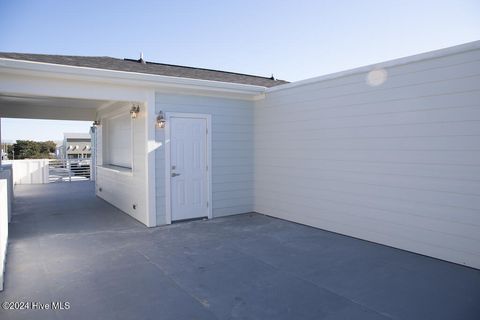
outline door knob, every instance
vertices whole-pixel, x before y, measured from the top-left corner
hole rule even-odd
[[[175,177],[180,175],[180,173],[171,173],[171,177]]]

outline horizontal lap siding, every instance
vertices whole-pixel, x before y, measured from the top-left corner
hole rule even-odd
[[[100,197],[131,216],[145,224],[147,223],[147,211],[145,178],[146,174],[145,159],[145,112],[140,112],[137,118],[132,123],[133,141],[132,145],[133,161],[133,168],[131,174],[127,174],[122,172],[117,172],[99,167],[96,174],[96,194]],[[104,160],[109,161],[103,155],[104,151],[103,148],[107,149],[103,143],[98,143],[96,152],[97,164],[102,165]],[[105,122],[112,112],[117,115],[128,111],[115,111],[111,108],[100,111],[98,115],[102,120],[101,123]],[[104,132],[103,127],[97,128],[97,141],[102,141],[108,133]]]
[[[214,217],[249,212],[253,210],[253,102],[230,99],[157,93],[156,98],[156,111],[170,112],[210,114],[212,118],[212,130],[211,134],[212,142],[212,205]],[[157,219],[159,225],[165,223],[165,151],[162,145],[156,152],[156,177]],[[164,142],[164,134],[161,130],[157,130],[157,142]]]
[[[367,85],[366,74],[353,74],[276,91],[268,92],[265,99],[256,103],[254,122],[254,177],[255,211],[360,238],[475,267],[480,269],[480,51],[475,50],[386,68],[388,76],[384,84],[374,87]]]

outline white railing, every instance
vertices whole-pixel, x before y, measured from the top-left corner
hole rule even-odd
[[[90,157],[85,159],[36,159],[12,160],[2,161],[2,163],[11,165],[13,173],[13,181],[14,185],[21,184],[41,184],[53,182],[90,180],[91,174],[91,161]]]
[[[53,159],[49,160],[49,178],[48,182],[61,182],[68,181],[70,182],[75,181],[90,180],[91,176],[91,159],[90,158],[86,159]]]

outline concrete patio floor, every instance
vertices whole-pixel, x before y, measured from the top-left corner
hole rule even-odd
[[[480,319],[480,271],[395,249],[253,213],[203,221],[196,221],[149,229],[95,196],[93,183],[76,182],[44,185],[17,186],[14,216],[10,228],[5,288],[0,294],[0,301],[70,302],[69,310],[0,310],[0,319],[274,319]]]

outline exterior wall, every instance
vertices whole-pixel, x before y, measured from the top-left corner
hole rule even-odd
[[[26,159],[24,160],[5,160],[1,162],[4,164],[9,164],[12,166],[13,176],[13,184],[43,184],[49,182],[49,159]]]
[[[211,134],[212,142],[212,204],[213,217],[249,212],[253,211],[253,102],[241,100],[200,96],[194,96],[156,93],[156,111],[211,114],[212,118],[212,130]],[[164,130],[156,129],[156,140],[159,146],[156,151],[156,193],[157,225],[165,224],[165,163]]]
[[[426,54],[387,63],[268,90],[265,99],[256,103],[255,114],[254,165],[255,211],[269,215],[470,266],[480,269],[480,50],[478,45],[443,50],[434,54]],[[367,84],[368,70],[385,68],[388,76],[383,84],[375,86]]]
[[[97,158],[96,187],[96,194],[100,197],[141,222],[147,225],[147,197],[145,180],[146,178],[145,156],[146,158],[145,127],[145,109],[142,108],[136,119],[132,121],[132,147],[133,163],[132,170],[112,167],[105,163],[105,153],[108,153],[107,147],[104,142],[107,138],[107,132],[105,132],[103,123],[105,123],[109,117],[117,115],[119,112],[128,113],[129,108],[121,108],[120,110],[110,109],[101,110],[98,115],[102,125],[96,128],[97,139],[97,148],[96,152]],[[132,208],[135,204],[136,208]]]
[[[9,205],[8,204],[9,200],[8,191],[8,181],[5,179],[0,179],[0,291],[3,291],[4,275],[6,258],[8,241],[8,224],[9,218],[8,209]]]
[[[0,179],[3,179],[7,181],[7,187],[8,199],[7,203],[8,207],[8,222],[12,221],[11,220],[12,211],[12,207],[14,196],[14,186],[13,179],[12,166],[9,164],[3,164],[1,165],[0,166]]]

